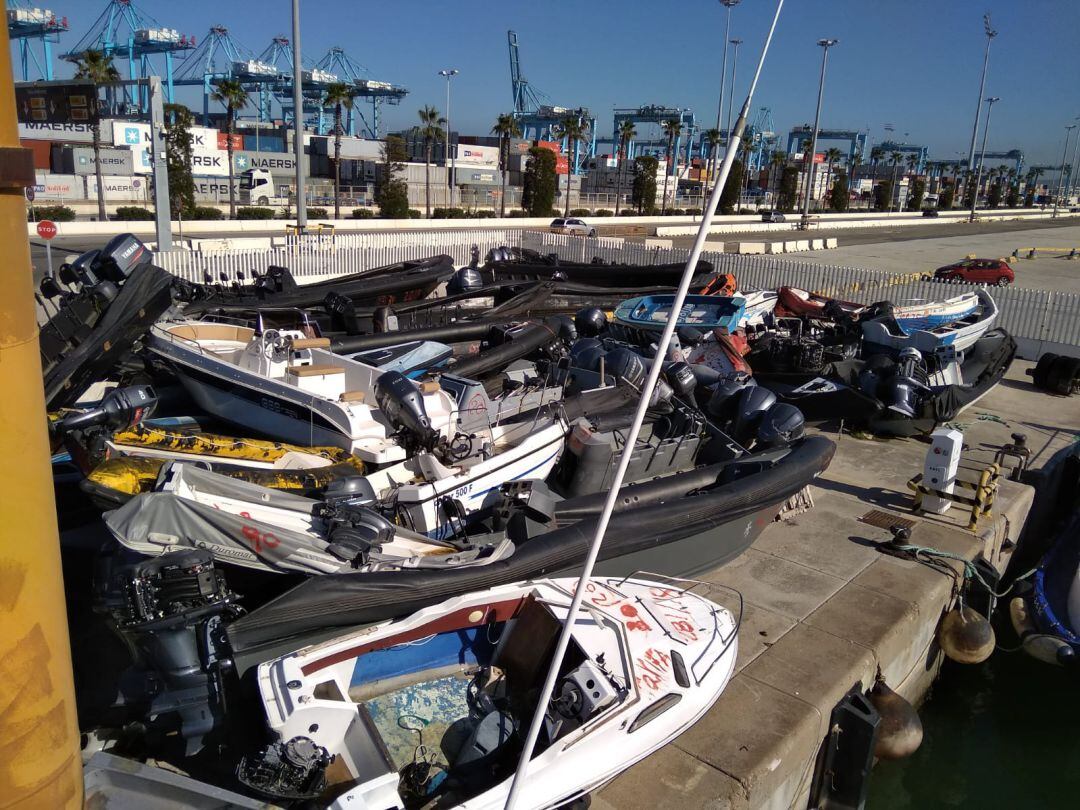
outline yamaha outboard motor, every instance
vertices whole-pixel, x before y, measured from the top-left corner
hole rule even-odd
[[[452,295],[479,290],[484,287],[484,283],[483,278],[480,272],[473,263],[456,271],[452,277],[447,283],[447,292]]]
[[[582,337],[597,337],[607,328],[607,320],[605,314],[600,308],[593,307],[580,310],[574,317],[574,321],[578,334]]]
[[[502,246],[491,249],[487,255],[487,263],[502,262],[507,262],[512,260],[513,258],[510,248],[505,246]]]
[[[642,357],[628,348],[624,347],[618,347],[607,353],[605,360],[606,372],[614,376],[617,382],[627,384],[632,387],[640,390],[646,380],[646,366]]]
[[[892,379],[886,383],[880,397],[888,409],[910,418],[917,416],[920,396],[921,392],[929,390],[923,381],[926,375],[921,353],[913,347],[907,347],[901,351]]]
[[[578,332],[573,319],[566,315],[557,315],[546,318],[545,323],[553,329],[560,340],[569,345],[578,339]]]
[[[735,414],[735,408],[738,396],[743,391],[749,387],[756,387],[756,382],[751,379],[743,380],[729,378],[718,383],[706,405],[705,411],[709,417],[722,426],[731,420]]]
[[[224,712],[222,696],[224,675],[232,665],[224,643],[223,623],[241,613],[234,604],[236,597],[227,587],[222,573],[216,570],[212,554],[202,548],[167,553],[155,558],[128,562],[115,557],[105,558],[95,582],[95,610],[110,615],[114,628],[130,649],[135,666],[126,673],[121,688],[127,704],[142,704],[144,716],[178,715],[188,756],[201,750],[204,738],[220,721]]]
[[[93,427],[103,426],[113,431],[127,428],[152,415],[158,403],[158,399],[152,387],[143,385],[115,389],[103,398],[97,407],[83,412],[68,415],[52,423],[51,428],[54,434],[62,436],[77,430],[83,430]]]
[[[771,391],[759,386],[746,387],[737,397],[735,404],[735,412],[731,432],[736,441],[746,446],[756,437],[758,429],[766,412],[776,404],[777,400],[776,395]]]
[[[681,361],[670,364],[665,370],[665,376],[675,395],[683,399],[689,399],[696,389],[697,381],[693,371],[687,363]]]
[[[99,277],[118,284],[127,279],[135,268],[151,262],[151,253],[144,243],[132,234],[119,234],[111,239],[100,251],[92,265],[93,272]]]
[[[788,403],[779,402],[775,404],[765,412],[760,421],[757,431],[757,444],[761,447],[779,447],[787,445],[803,436],[805,428],[805,418],[801,411],[796,407]]]
[[[417,385],[398,371],[388,371],[379,376],[375,385],[375,394],[376,402],[386,418],[412,447],[431,451],[439,439],[439,433],[433,429],[425,408],[422,395]]]
[[[594,337],[578,339],[570,348],[571,367],[592,371],[598,371],[600,358],[606,356],[606,350],[601,341]]]

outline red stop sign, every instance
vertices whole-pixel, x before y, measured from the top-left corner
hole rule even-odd
[[[53,221],[47,220],[43,220],[37,223],[37,232],[40,237],[45,240],[51,240],[57,236],[58,231],[57,226]]]

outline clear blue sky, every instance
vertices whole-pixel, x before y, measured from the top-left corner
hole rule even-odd
[[[985,40],[981,15],[988,10],[999,33],[992,48],[987,94],[1002,97],[994,110],[988,147],[994,149],[1023,148],[1030,163],[1059,163],[1066,124],[1080,114],[1080,1],[1064,0],[788,0],[753,105],[771,107],[778,132],[812,121],[820,60],[817,38],[836,37],[841,43],[830,52],[822,127],[870,129],[874,141],[882,140],[884,123],[894,124],[896,139],[929,145],[933,158],[948,159],[967,153]],[[638,0],[549,0],[538,2],[479,0],[370,2],[366,0],[302,0],[302,39],[305,58],[314,62],[332,45],[341,45],[376,78],[406,86],[411,92],[400,107],[385,107],[384,129],[411,126],[421,105],[445,106],[445,81],[434,74],[441,68],[454,66],[453,127],[467,133],[487,133],[496,115],[512,107],[505,31],[517,30],[525,76],[557,104],[589,107],[597,115],[599,134],[610,135],[612,107],[658,103],[692,108],[707,127],[715,120],[721,58],[723,7],[715,0],[667,3]],[[163,24],[202,38],[212,22],[226,24],[240,43],[257,53],[277,34],[289,34],[289,0],[187,0],[183,2],[136,0],[139,6]],[[732,34],[743,39],[736,99],[741,102],[776,0],[745,0],[733,10]],[[101,0],[56,0],[48,6],[72,20],[72,31],[61,44],[73,45],[101,11]]]

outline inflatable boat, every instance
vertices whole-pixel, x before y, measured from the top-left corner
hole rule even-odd
[[[486,262],[476,270],[485,285],[499,285],[507,282],[560,281],[609,288],[621,288],[654,285],[677,286],[685,267],[685,262],[648,265],[610,264],[596,258],[589,262],[576,262],[560,259],[554,254],[544,255],[530,249],[501,247],[490,250]],[[715,268],[709,261],[699,260],[694,282],[699,286],[708,282]]]

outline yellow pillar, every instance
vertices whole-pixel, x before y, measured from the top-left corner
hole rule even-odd
[[[0,398],[0,808],[81,808],[83,793],[79,739],[50,460],[23,190],[15,180],[26,163],[19,147],[9,38],[5,28],[0,46],[0,242],[4,247],[4,261],[0,269],[0,373],[5,388]]]

